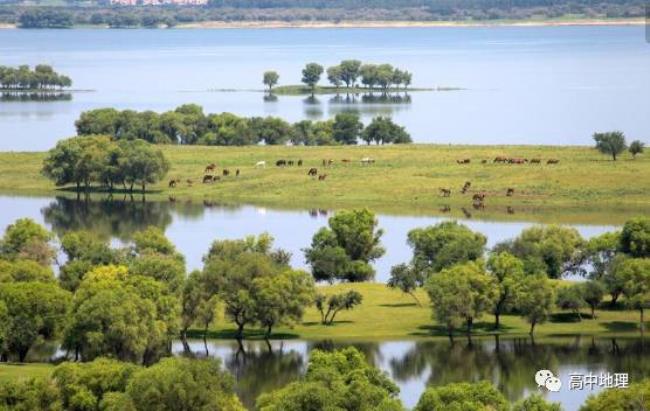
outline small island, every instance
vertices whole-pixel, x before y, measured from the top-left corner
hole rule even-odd
[[[43,92],[60,91],[65,88],[72,87],[72,81],[70,77],[56,72],[50,65],[40,64],[35,66],[33,70],[27,65],[22,65],[16,68],[7,66],[0,66],[0,87],[3,92]]]

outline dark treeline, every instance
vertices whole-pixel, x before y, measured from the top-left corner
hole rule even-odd
[[[378,144],[395,143],[411,143],[411,138],[404,128],[393,123],[389,118],[377,117],[366,127],[360,122],[358,114],[349,112],[339,114],[332,120],[314,122],[306,120],[291,124],[277,117],[240,117],[230,113],[205,114],[201,106],[189,104],[161,114],[151,111],[138,112],[130,110],[121,111],[110,108],[93,110],[82,113],[75,124],[79,135],[108,135],[117,140],[141,139],[152,143],[169,144],[210,145],[238,146],[259,144],[276,145],[290,143],[296,145],[322,145],[357,144],[359,139],[369,143],[374,142]]]
[[[41,7],[9,6],[0,7],[0,23],[15,23],[24,28],[68,28],[74,25],[105,25],[111,27],[169,27],[179,24],[208,21],[238,22],[243,21],[329,21],[333,22],[352,21],[486,21],[500,19],[556,18],[564,16],[580,16],[590,18],[610,18],[643,17],[645,13],[644,3],[640,0],[610,0],[595,2],[581,0],[568,2],[538,0],[514,1],[493,0],[489,1],[464,0],[442,1],[403,1],[393,2],[386,0],[366,1],[346,0],[327,2],[321,0],[297,3],[285,1],[252,2],[238,1],[227,1],[227,5],[221,0],[204,7],[168,6],[163,7],[137,6],[124,7],[94,6]]]
[[[42,64],[38,64],[32,71],[28,65],[22,65],[16,68],[5,66],[0,66],[0,88],[7,90],[34,90],[59,89],[72,86],[72,81],[69,77],[55,72],[51,66]]]

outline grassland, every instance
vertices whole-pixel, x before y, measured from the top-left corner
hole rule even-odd
[[[650,213],[650,156],[639,156],[634,160],[627,154],[615,162],[588,147],[516,146],[452,146],[436,145],[364,146],[311,147],[264,146],[242,147],[160,146],[173,166],[168,177],[183,180],[176,188],[169,188],[166,180],[152,186],[147,194],[149,200],[199,201],[229,203],[247,203],[280,208],[344,208],[365,206],[379,212],[403,214],[448,215],[455,218],[527,219],[542,222],[605,223],[618,224],[631,216]],[[0,153],[0,194],[47,195],[73,194],[70,188],[58,188],[39,173],[45,153]],[[219,173],[224,168],[241,171],[240,177],[228,176],[213,184],[201,184],[205,166],[210,163],[217,163]],[[495,164],[491,161],[497,156],[541,158],[544,164]],[[487,194],[483,208],[473,209],[471,195],[483,191]],[[303,167],[275,167],[277,159],[303,160]],[[316,167],[319,173],[328,175],[324,181],[308,177],[307,169]],[[465,181],[472,181],[472,187],[465,196],[459,191]],[[375,164],[362,166],[358,160],[364,157],[374,158]],[[452,190],[451,197],[441,197],[439,189],[444,187]],[[322,159],[334,159],[333,166],[322,167]],[[550,158],[559,159],[558,165],[547,165],[544,161]],[[456,160],[470,158],[471,164],[459,165]],[[266,160],[266,168],[256,168],[255,163]],[[513,197],[506,196],[506,188],[515,188]]]
[[[18,378],[26,378],[46,376],[50,374],[54,367],[52,364],[44,363],[32,363],[28,364],[8,363],[0,363],[0,384],[6,381],[14,380]]]

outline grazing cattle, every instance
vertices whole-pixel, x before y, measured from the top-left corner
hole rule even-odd
[[[299,159],[297,163],[297,166],[302,166],[303,164],[303,160],[301,159]]]
[[[326,179],[327,175],[328,174],[321,174],[323,175],[319,175],[318,178],[319,181],[324,181]]]
[[[470,187],[472,182],[466,181],[463,186],[460,193],[465,194]]]
[[[213,176],[211,175],[205,175],[203,178],[202,182],[205,183],[211,183],[213,180]]]
[[[486,164],[487,162],[486,158],[485,160],[484,158],[482,161],[481,159],[481,164]]]
[[[168,186],[170,188],[175,188],[177,183],[177,181],[173,179],[169,181]]]
[[[486,196],[486,194],[484,193],[475,193],[472,198],[474,202],[482,202],[485,200]]]
[[[557,159],[549,159],[547,162],[547,164],[558,164],[559,162],[559,160]]]
[[[480,210],[485,208],[485,206],[483,202],[482,201],[480,202],[474,202],[472,205],[475,210]]]
[[[193,182],[193,180],[189,179],[187,179],[186,182],[189,186],[192,186]]]
[[[348,159],[342,159],[341,162],[347,165],[348,164],[352,161]]]
[[[369,157],[365,157],[360,160],[362,166],[363,165],[367,165],[374,164],[375,162],[375,160]]]
[[[469,164],[471,163],[471,159],[466,158],[464,159],[457,160],[457,163],[460,164]]]
[[[541,159],[537,158],[534,158],[530,160],[530,164],[541,164]]]
[[[318,173],[317,169],[315,168],[310,168],[307,174],[308,176],[312,176],[313,177],[317,175]]]
[[[496,163],[506,163],[508,160],[508,158],[504,156],[498,156],[494,158],[493,162]]]
[[[289,160],[288,162],[287,160],[287,164],[288,166],[292,166],[294,165],[294,161],[293,160]]]
[[[523,158],[510,158],[508,161],[508,163],[513,164],[523,164],[527,162],[528,162],[528,160]]]
[[[506,210],[508,214],[515,214],[515,211],[513,207],[509,206],[508,205]]]
[[[286,166],[287,163],[286,160],[280,160],[276,161],[276,166],[280,167],[281,166]]]
[[[506,196],[510,197],[514,195],[515,189],[513,188],[508,188],[506,194]]]
[[[447,205],[443,207],[438,210],[442,213],[447,213],[451,211],[451,210],[450,206]]]
[[[240,174],[240,169],[236,169],[236,174],[235,174],[237,178]]]
[[[440,188],[440,192],[443,197],[450,197],[451,193],[451,189],[444,188]]]
[[[215,163],[211,163],[205,167],[205,171],[204,172],[206,173],[214,171],[216,169],[216,165]]]
[[[228,169],[223,169],[222,175],[225,176],[229,176],[230,172]]]
[[[255,164],[255,168],[265,168],[266,166],[266,161],[259,161]]]

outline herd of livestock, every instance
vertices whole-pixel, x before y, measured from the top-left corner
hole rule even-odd
[[[232,175],[239,177],[241,173],[239,168],[235,169],[233,173],[230,169],[224,168],[219,172],[215,163],[211,163],[205,167],[201,183],[208,184],[217,182]],[[530,159],[513,157],[497,156],[492,161],[492,163],[511,164],[542,164],[543,160],[539,158],[534,158]],[[290,167],[295,166],[299,167],[303,166],[303,159],[293,160],[280,159],[275,162],[275,167]],[[472,195],[472,202],[475,207],[483,207],[487,194],[485,191],[477,192]],[[310,167],[307,172],[307,176],[311,177],[320,181],[326,180],[328,174],[320,172],[317,167]],[[374,164],[375,160],[369,157],[365,157],[358,161],[363,166],[368,166]],[[450,197],[452,193],[452,188],[440,188],[439,191],[441,197]],[[335,160],[331,159],[322,159],[322,167],[326,169],[334,165]],[[460,190],[460,194],[466,194],[472,185],[471,181],[466,181]],[[168,187],[173,188],[183,181],[179,178],[169,180]],[[471,164],[471,158],[456,159],[456,163],[462,165]],[[264,161],[259,161],[255,164],[255,168],[266,168],[268,162]],[[512,197],[515,193],[515,188],[509,187],[506,191],[505,196]],[[559,164],[559,159],[549,159],[544,162],[550,165]],[[347,159],[343,159],[339,161],[345,165],[351,164],[354,160]],[[186,182],[188,186],[192,186],[193,180],[188,178]],[[482,159],[479,163],[488,164],[488,160]]]

